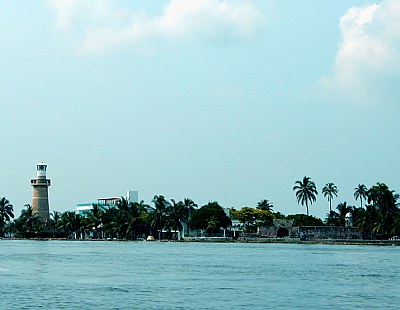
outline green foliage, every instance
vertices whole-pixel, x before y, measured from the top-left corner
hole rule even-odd
[[[400,214],[397,201],[399,197],[394,191],[389,189],[387,185],[383,183],[378,183],[371,187],[367,192],[367,200],[370,205],[367,208],[364,219],[366,228],[375,234],[379,234],[383,238],[389,238],[392,232],[396,231],[397,219],[399,218]]]
[[[328,183],[323,187],[322,191],[323,195],[327,198],[329,203],[330,211],[332,211],[331,205],[333,197],[335,196],[337,197],[338,190],[336,186],[332,183]]]
[[[340,212],[331,211],[328,213],[328,217],[326,219],[326,225],[331,226],[345,226],[345,218],[347,213],[351,213],[353,217],[353,223],[355,223],[356,217],[357,216],[355,216],[358,211],[358,209],[354,207],[350,206],[347,205],[347,202],[343,202],[338,204],[337,208],[336,209]]]
[[[216,202],[211,202],[206,205],[202,207],[194,212],[190,221],[191,227],[197,229],[205,230],[208,232],[218,232],[222,226],[222,228],[226,228],[233,224],[229,218],[226,214],[222,207]]]
[[[123,197],[117,205],[102,206],[95,204],[91,210],[82,215],[69,211],[62,213],[54,211],[49,221],[44,224],[40,221],[28,203],[22,211],[20,216],[12,221],[14,216],[12,204],[5,198],[0,198],[0,237],[9,234],[16,237],[46,237],[99,238],[136,239],[150,234],[157,238],[163,238],[161,231],[182,231],[184,226],[204,230],[210,233],[217,232],[232,225],[231,221],[220,205],[216,202],[211,202],[197,210],[197,204],[187,197],[183,201],[167,200],[163,195],[156,195],[153,200],[154,208],[147,205],[142,201],[138,203],[130,203]],[[367,190],[365,185],[360,184],[355,189],[354,196],[356,200],[361,200],[361,207],[348,206],[346,202],[338,204],[336,211],[330,211],[326,219],[326,225],[344,226],[346,212],[351,212],[354,226],[373,237],[386,238],[400,234],[400,213],[398,200],[400,196],[383,183],[378,183]],[[314,182],[308,177],[304,177],[302,181],[297,181],[293,187],[298,203],[307,206],[307,215],[299,214],[285,216],[279,212],[272,213],[273,205],[266,198],[259,201],[256,208],[245,207],[239,210],[231,209],[230,215],[232,219],[236,219],[243,223],[246,231],[255,231],[257,227],[271,224],[273,219],[294,219],[294,226],[323,226],[321,219],[308,215],[308,206],[314,202],[318,193]],[[332,183],[327,183],[322,191],[331,203],[331,198],[337,195],[337,187]],[[363,209],[363,200],[368,203]]]
[[[167,201],[163,195],[155,195],[152,201],[155,207],[155,212],[157,215],[155,222],[153,224],[153,231],[158,231],[159,233],[159,238],[161,238],[161,232],[165,227],[165,223],[164,223],[166,215],[165,210],[169,207],[170,203]]]
[[[362,209],[363,205],[363,201],[364,199],[364,202],[367,197],[367,191],[368,193],[367,187],[363,184],[358,184],[358,186],[353,190],[355,190],[354,194],[354,198],[357,200],[360,199],[360,206]]]
[[[322,220],[316,217],[302,214],[297,214],[293,215],[289,215],[285,218],[294,220],[293,226],[323,226],[323,224]]]
[[[261,200],[261,201],[257,203],[257,209],[262,210],[268,211],[271,212],[273,211],[273,204],[266,199],[265,199]]]
[[[340,214],[332,210],[328,213],[328,215],[325,221],[325,222],[327,226],[343,226],[344,224],[344,219],[341,219]]]
[[[12,217],[13,218],[14,218],[13,207],[9,200],[4,197],[1,197],[0,200],[0,237],[4,237],[6,224],[7,226],[10,221]]]
[[[305,176],[302,181],[296,181],[294,186],[293,189],[295,192],[298,203],[300,203],[304,206],[306,204],[307,216],[309,215],[309,211],[308,206],[312,204],[312,203],[316,201],[316,195],[318,194],[315,183],[312,181],[310,177]]]
[[[274,220],[275,219],[286,219],[286,216],[280,212],[277,212],[273,213]]]
[[[272,224],[273,216],[270,211],[251,208],[249,207],[244,207],[241,209],[233,212],[235,217],[244,225],[246,231],[251,232],[256,231],[256,228],[260,226],[264,226]]]

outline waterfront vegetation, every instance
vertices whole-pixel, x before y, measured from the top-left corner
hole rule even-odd
[[[136,203],[129,203],[123,196],[116,205],[104,205],[94,204],[91,209],[81,214],[71,211],[61,212],[53,211],[48,222],[44,223],[39,220],[31,206],[26,204],[19,217],[14,218],[13,206],[8,199],[4,197],[0,198],[0,237],[36,238],[111,239],[133,240],[151,235],[158,239],[170,238],[176,239],[193,231],[200,232],[202,236],[216,236],[224,229],[238,229],[231,223],[241,223],[241,229],[246,233],[256,233],[259,227],[271,225],[274,219],[284,219],[293,220],[293,226],[344,226],[346,215],[352,214],[353,226],[361,230],[366,238],[387,239],[400,234],[400,225],[399,194],[392,190],[384,183],[378,183],[368,189],[363,183],[354,188],[354,198],[361,201],[359,207],[348,205],[346,201],[338,203],[336,210],[332,210],[332,198],[337,197],[338,191],[337,186],[330,182],[323,187],[322,192],[329,203],[329,211],[324,221],[316,217],[309,215],[309,206],[316,201],[318,193],[316,185],[310,177],[305,177],[300,181],[296,181],[293,189],[298,203],[306,207],[307,214],[294,214],[286,216],[282,213],[273,211],[274,206],[269,200],[265,199],[260,200],[255,207],[246,206],[239,209],[232,208],[223,208],[219,203],[214,201],[200,207],[192,200],[188,198],[179,201],[168,199],[161,195],[155,195],[150,205],[143,201]]]

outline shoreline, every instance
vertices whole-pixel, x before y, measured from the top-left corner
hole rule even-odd
[[[400,240],[373,240],[329,239],[303,240],[296,238],[291,239],[287,238],[248,238],[240,240],[234,240],[229,238],[211,237],[192,237],[187,240],[157,240],[153,241],[139,240],[109,239],[78,239],[56,238],[0,238],[0,242],[4,240],[10,240],[15,241],[19,240],[24,241],[28,240],[37,241],[69,241],[102,242],[148,242],[152,243],[165,242],[190,243],[247,243],[270,244],[315,244],[338,245],[360,245],[383,246],[400,246]]]

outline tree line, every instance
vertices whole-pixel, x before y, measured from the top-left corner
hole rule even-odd
[[[11,236],[23,238],[52,237],[81,239],[85,238],[106,239],[121,239],[132,240],[150,235],[160,239],[166,235],[171,238],[176,238],[184,233],[184,222],[186,229],[198,229],[210,233],[219,231],[221,227],[226,228],[233,224],[222,207],[216,202],[210,202],[200,208],[190,199],[186,197],[183,201],[167,200],[163,195],[156,195],[152,201],[152,207],[143,201],[131,203],[122,197],[115,205],[107,205],[93,204],[90,210],[85,211],[81,214],[73,211],[59,212],[54,210],[50,215],[50,219],[45,223],[39,220],[31,205],[27,204],[18,218],[14,219],[13,206],[5,197],[0,200],[0,236]]]
[[[22,210],[20,216],[14,219],[13,205],[4,197],[0,198],[0,236],[11,236],[25,238],[45,237],[78,238],[123,239],[130,240],[145,236],[151,235],[158,239],[167,238],[176,238],[184,234],[188,235],[191,230],[199,230],[207,234],[219,233],[222,228],[232,227],[232,220],[240,223],[245,232],[256,232],[258,227],[271,225],[274,219],[290,219],[294,221],[294,226],[344,226],[346,214],[352,215],[354,225],[366,234],[388,238],[395,235],[400,235],[400,225],[399,194],[392,190],[384,183],[378,183],[369,188],[360,183],[354,190],[354,198],[360,201],[359,207],[349,205],[344,201],[337,205],[336,210],[332,210],[332,199],[338,195],[337,186],[330,182],[323,187],[322,194],[327,199],[329,206],[329,211],[324,222],[319,218],[309,215],[309,207],[316,201],[318,193],[316,185],[310,177],[305,176],[301,181],[296,181],[293,190],[298,203],[306,207],[306,214],[283,215],[282,213],[273,211],[273,203],[266,199],[262,199],[255,207],[244,207],[240,209],[229,208],[229,213],[225,211],[219,203],[214,201],[200,207],[192,199],[186,198],[181,201],[168,200],[162,195],[155,195],[152,201],[152,205],[147,205],[144,201],[132,203],[121,197],[120,201],[114,205],[106,205],[94,204],[91,209],[81,214],[71,211],[61,212],[53,211],[48,222],[44,223],[40,221],[29,204]]]
[[[332,199],[338,195],[338,190],[337,186],[330,182],[325,185],[322,189],[322,193],[329,203],[329,212],[325,220],[325,224],[329,226],[344,226],[346,215],[350,213],[353,221],[353,225],[365,233],[372,235],[378,235],[382,238],[388,238],[396,235],[400,235],[400,216],[399,201],[400,195],[393,190],[390,190],[388,186],[384,183],[379,182],[368,189],[363,183],[354,188],[354,197],[356,201],[360,200],[360,207],[348,205],[347,202],[342,202],[337,205],[336,211],[332,210]],[[296,181],[293,189],[295,193],[298,203],[306,207],[307,215],[309,214],[309,207],[315,201],[318,194],[317,187],[310,177],[305,176],[302,181]]]

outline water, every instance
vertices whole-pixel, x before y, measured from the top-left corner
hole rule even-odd
[[[400,247],[387,247],[335,245],[254,244],[220,243],[98,242],[61,241],[26,241],[0,240],[0,309],[239,309],[247,308],[258,309],[379,309],[399,309],[398,301],[400,282]]]

